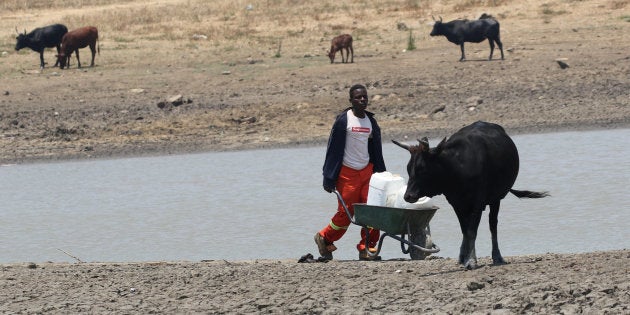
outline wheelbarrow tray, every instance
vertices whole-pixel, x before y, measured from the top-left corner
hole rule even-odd
[[[409,227],[412,226],[416,228],[421,229],[428,226],[438,207],[434,206],[416,209],[399,208],[371,205],[363,203],[354,203],[354,219],[357,224],[363,225],[383,231],[389,234],[399,235],[409,233]]]

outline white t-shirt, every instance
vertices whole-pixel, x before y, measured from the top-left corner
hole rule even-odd
[[[368,139],[370,138],[372,131],[372,125],[367,115],[363,118],[356,117],[351,109],[347,111],[346,142],[344,153],[343,164],[346,166],[356,170],[360,170],[366,167],[369,162],[368,143]]]

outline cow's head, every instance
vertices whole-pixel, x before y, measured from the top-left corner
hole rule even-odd
[[[334,63],[335,55],[334,51],[332,50],[328,52],[329,60],[330,58],[331,63]]]
[[[60,69],[64,69],[66,66],[67,63],[69,67],[69,59],[64,52],[61,52],[57,55],[56,55],[59,65]]]
[[[405,201],[412,203],[416,202],[420,198],[424,196],[431,197],[442,193],[439,183],[442,175],[442,168],[438,160],[438,156],[442,150],[446,139],[442,140],[438,146],[431,149],[427,137],[418,140],[419,145],[410,145],[391,140],[397,145],[407,150],[412,154],[407,166],[407,170],[409,178],[406,191],[404,197]]]
[[[442,26],[442,18],[441,15],[439,21],[432,17],[434,21],[433,29],[432,30],[430,34],[430,36],[436,36],[443,35]]]
[[[28,38],[26,34],[26,30],[25,29],[24,33],[19,33],[19,32],[16,27],[16,33],[17,33],[15,50],[18,51],[23,48],[27,47],[28,43]]]

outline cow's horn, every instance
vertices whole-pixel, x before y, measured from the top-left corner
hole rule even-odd
[[[410,151],[411,146],[407,144],[401,143],[395,140],[392,140],[393,143],[409,151]]]
[[[433,21],[437,21],[436,20],[432,14],[432,17]]]
[[[439,16],[440,20],[440,22],[442,22],[442,18],[443,17]]]

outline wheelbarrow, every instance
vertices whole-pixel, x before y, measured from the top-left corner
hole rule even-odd
[[[400,242],[402,253],[409,254],[412,260],[420,260],[425,258],[431,254],[439,252],[440,248],[432,242],[430,234],[429,222],[439,207],[434,206],[420,209],[413,209],[399,208],[371,205],[363,203],[354,203],[354,218],[350,213],[340,193],[336,190],[334,190],[338,200],[343,207],[348,217],[352,223],[366,229],[377,229],[382,232],[375,252],[367,251],[370,256],[377,256],[381,250],[384,238],[388,236]],[[369,248],[367,237],[365,247]]]

